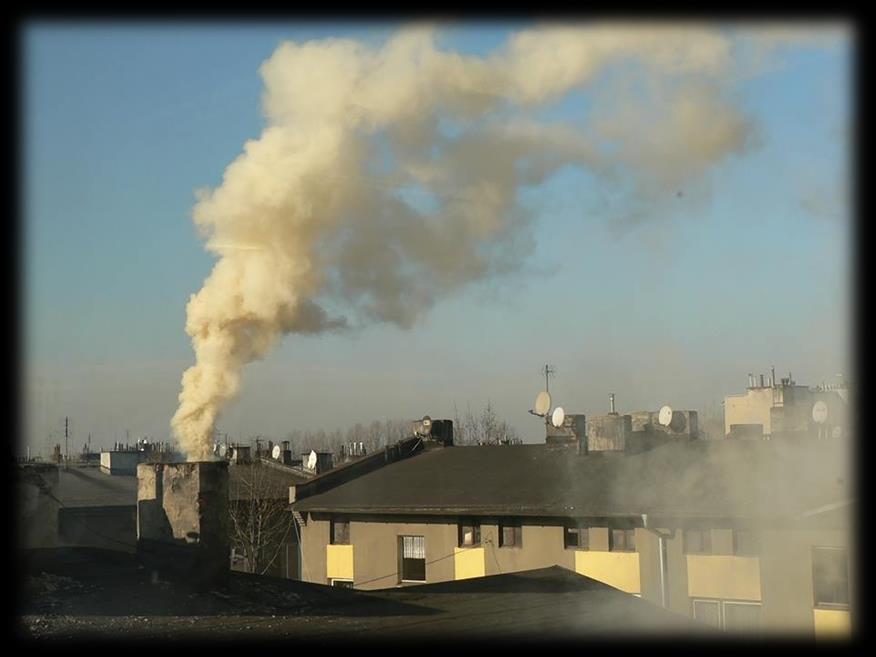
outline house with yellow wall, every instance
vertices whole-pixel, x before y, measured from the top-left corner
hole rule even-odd
[[[371,590],[489,576],[558,565],[707,624],[732,632],[805,635],[820,639],[848,635],[852,626],[854,552],[850,534],[851,491],[848,481],[847,443],[838,440],[794,441],[694,440],[668,443],[640,453],[590,452],[573,444],[463,446],[410,439],[405,445],[405,458],[389,459],[360,476],[338,479],[335,485],[319,485],[319,477],[291,492],[292,506],[299,519],[301,574],[309,582]]]

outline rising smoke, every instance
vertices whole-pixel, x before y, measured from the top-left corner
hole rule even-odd
[[[203,287],[188,303],[186,331],[191,336],[197,362],[183,374],[179,408],[170,423],[183,451],[193,460],[210,458],[215,422],[224,405],[238,393],[243,365],[266,354],[284,334],[341,330],[372,321],[410,327],[439,300],[470,283],[514,271],[532,248],[532,213],[519,202],[520,189],[538,185],[567,164],[583,168],[608,183],[622,179],[630,199],[660,215],[669,191],[694,182],[716,163],[751,146],[754,124],[732,98],[734,51],[748,40],[763,51],[764,35],[749,37],[703,26],[607,25],[538,28],[514,34],[502,48],[482,58],[441,50],[436,29],[419,25],[401,30],[378,49],[345,38],[282,44],[263,65],[265,129],[226,170],[221,186],[201,192],[192,216],[209,249],[220,257]],[[589,114],[563,122],[544,118],[544,112],[578,89],[589,93]],[[612,67],[640,83],[620,87],[604,84],[603,74]],[[807,38],[806,32],[781,33],[780,43]]]

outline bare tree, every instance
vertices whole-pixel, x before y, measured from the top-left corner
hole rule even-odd
[[[522,442],[515,428],[508,424],[505,420],[499,419],[489,399],[486,406],[479,414],[473,413],[471,407],[467,406],[466,413],[460,417],[458,410],[454,407],[454,443],[461,445],[514,444],[518,444]]]
[[[229,509],[232,546],[235,552],[243,557],[243,567],[248,573],[265,574],[273,567],[294,532],[294,519],[288,508],[288,484],[270,476],[270,467],[254,462],[250,465],[237,465],[230,483],[229,498]]]

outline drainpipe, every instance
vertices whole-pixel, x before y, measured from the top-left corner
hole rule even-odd
[[[666,559],[665,554],[666,548],[663,534],[654,529],[648,527],[648,518],[647,514],[641,514],[644,528],[649,530],[658,536],[658,553],[659,563],[660,585],[660,605],[665,608],[667,604],[666,577]]]

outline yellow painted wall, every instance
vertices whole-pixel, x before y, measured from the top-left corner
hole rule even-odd
[[[485,575],[485,552],[483,547],[479,547],[461,548],[457,547],[454,552],[455,579],[458,580],[476,577],[481,577]]]
[[[326,574],[327,578],[345,579],[354,580],[353,557],[353,545],[326,545]]]
[[[758,558],[723,555],[687,555],[688,593],[690,597],[698,597],[741,600],[761,601],[760,565]]]
[[[846,610],[818,609],[814,609],[813,614],[814,626],[816,638],[848,638],[851,633],[850,611]]]
[[[641,585],[639,555],[637,552],[611,552],[579,550],[575,552],[575,569],[577,573],[587,576],[629,593],[641,593]]]

